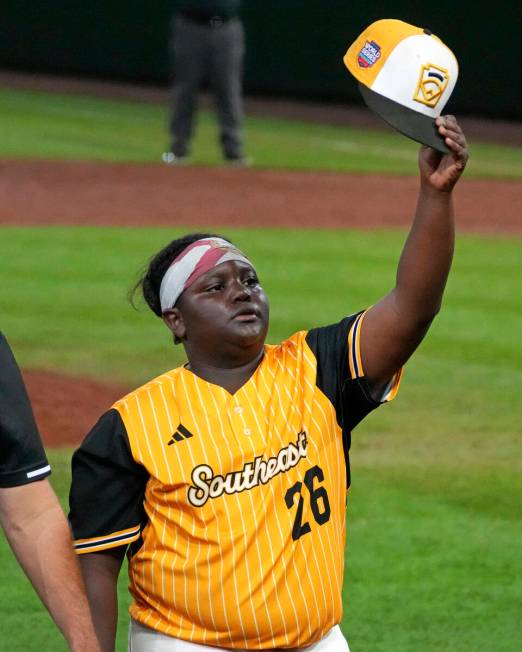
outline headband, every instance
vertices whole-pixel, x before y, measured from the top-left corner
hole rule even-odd
[[[159,295],[162,313],[172,308],[183,291],[201,276],[219,264],[230,261],[239,261],[252,265],[242,252],[229,242],[221,238],[204,238],[194,242],[183,250],[174,260],[166,272],[161,282]]]

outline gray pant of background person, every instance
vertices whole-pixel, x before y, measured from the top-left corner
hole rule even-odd
[[[242,139],[242,71],[245,46],[244,31],[241,21],[236,18],[223,22],[216,21],[203,24],[195,22],[179,15],[175,17],[171,49],[174,60],[173,68],[174,78],[171,101],[172,114],[170,123],[171,151],[178,157],[187,157],[194,128],[194,114],[196,109],[198,91],[204,80],[207,80],[214,97],[220,132],[220,141],[224,157],[230,159],[238,159],[243,156]]]

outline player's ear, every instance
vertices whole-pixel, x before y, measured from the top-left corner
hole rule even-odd
[[[162,319],[174,336],[174,341],[177,345],[185,338],[186,330],[182,315],[178,308],[173,308],[166,311],[162,314]]]

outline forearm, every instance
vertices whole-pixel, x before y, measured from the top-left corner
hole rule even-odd
[[[10,544],[18,560],[42,601],[66,639],[73,652],[89,652],[99,650],[93,627],[84,587],[76,557],[72,548],[72,542],[67,520],[52,490],[46,480],[37,483],[7,490],[7,498],[3,494],[1,514],[3,526]]]
[[[93,553],[79,556],[79,560],[82,573],[85,583],[95,629],[102,652],[114,652],[117,627],[118,612],[117,593],[117,579],[121,565],[124,550],[116,549],[116,551],[109,551],[102,553]]]
[[[418,325],[429,324],[440,308],[444,290],[452,262],[454,247],[454,214],[452,193],[421,186],[414,221],[402,253],[398,267],[396,287],[393,293],[395,308],[400,316],[414,318]]]
[[[419,153],[419,164],[421,185],[414,220],[399,261],[396,284],[393,290],[371,308],[366,315],[360,341],[361,353],[367,379],[376,385],[388,381],[408,359],[424,337],[432,320],[440,309],[443,294],[452,261],[454,248],[454,216],[452,190],[460,177],[468,159],[468,152],[466,140],[454,117],[436,118],[436,125],[449,151],[446,156],[428,147],[422,147]]]
[[[364,323],[364,336],[361,347],[366,375],[369,380],[377,384],[388,381],[391,377],[406,361],[421,342],[440,307],[453,255],[454,241],[454,220],[451,194],[428,189],[420,192],[414,221],[402,252],[397,271],[397,282],[393,291],[370,309]]]

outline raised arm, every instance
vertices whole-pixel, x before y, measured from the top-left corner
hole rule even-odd
[[[102,552],[85,554],[80,556],[80,564],[87,591],[88,598],[96,632],[100,645],[101,652],[114,652],[118,616],[117,581],[125,552],[125,547],[119,547]]]
[[[83,583],[73,548],[68,524],[57,498],[47,480],[43,479],[26,485],[0,489],[0,520],[13,551],[39,596],[64,636],[73,652],[97,652],[99,648],[94,631]]]
[[[431,148],[423,146],[419,154],[420,188],[414,221],[400,257],[395,288],[366,313],[361,331],[361,354],[366,377],[375,386],[388,381],[408,359],[420,343],[441,306],[442,298],[452,260],[454,245],[454,214],[452,196],[453,189],[464,169],[468,158],[467,144],[461,129],[453,115],[436,119],[439,131],[452,153],[444,155]]]

